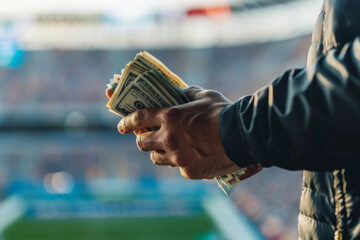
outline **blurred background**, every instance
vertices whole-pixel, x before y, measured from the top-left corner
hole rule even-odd
[[[181,177],[178,169],[154,166],[149,159],[149,154],[137,151],[134,136],[120,136],[115,128],[120,118],[106,109],[105,84],[142,50],[148,51],[162,61],[188,84],[218,90],[232,100],[251,93],[273,80],[287,69],[304,67],[312,29],[322,2],[310,0],[174,0],[170,1],[150,0],[75,0],[70,2],[57,0],[0,0],[0,240],[111,239],[167,239],[225,240],[230,239],[297,239],[297,219],[301,186],[301,172],[291,172],[275,168],[265,169],[255,177],[243,182],[228,197],[218,188],[215,181],[190,181]]]

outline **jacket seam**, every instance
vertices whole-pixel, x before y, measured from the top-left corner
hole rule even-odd
[[[328,194],[325,193],[317,190],[312,189],[308,187],[302,186],[303,190],[307,190],[312,192],[321,193],[319,194],[326,196],[324,197],[328,198]]]
[[[336,228],[335,225],[334,225],[330,223],[325,222],[314,218],[307,215],[301,211],[300,210],[300,215],[301,215],[315,222],[317,222],[331,226],[335,228]]]

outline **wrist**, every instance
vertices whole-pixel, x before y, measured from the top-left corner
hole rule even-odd
[[[227,106],[222,109],[219,116],[219,120],[220,136],[223,147],[228,158],[235,163],[238,167],[245,167],[249,165],[254,163],[247,150],[242,132],[241,125],[238,120],[238,110],[239,102],[236,102]]]

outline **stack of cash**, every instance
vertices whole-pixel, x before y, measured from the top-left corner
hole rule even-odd
[[[184,92],[184,88],[188,88],[188,85],[179,77],[168,69],[164,64],[146,51],[142,51],[137,54],[133,60],[127,64],[120,74],[114,74],[113,78],[107,86],[115,91],[107,104],[110,111],[124,117],[139,109],[152,108],[160,108],[183,104],[190,101]],[[245,173],[246,168],[242,168],[234,173],[215,178],[219,186],[226,194],[235,186],[240,182],[239,177]]]

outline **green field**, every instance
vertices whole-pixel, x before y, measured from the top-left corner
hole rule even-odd
[[[152,217],[130,218],[109,218],[87,219],[37,219],[23,218],[17,221],[6,229],[3,234],[4,240],[116,240],[122,239],[127,240],[197,240],[208,239],[209,234],[216,232],[216,228],[210,218],[205,214],[186,217]]]

